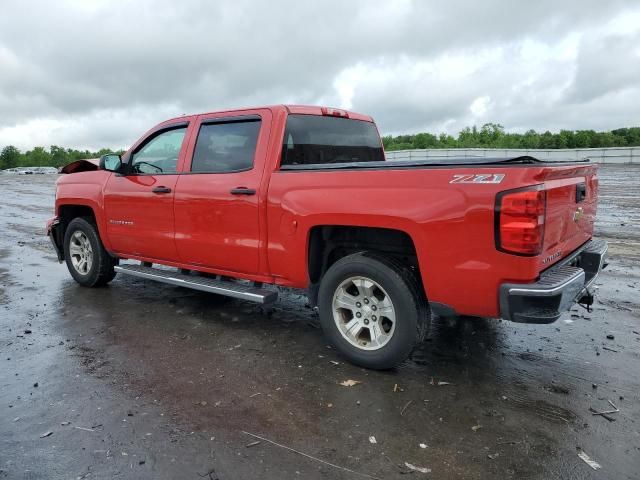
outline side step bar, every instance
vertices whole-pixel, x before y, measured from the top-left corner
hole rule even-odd
[[[229,281],[223,281],[215,279],[180,273],[176,271],[165,270],[139,265],[119,265],[114,267],[116,272],[156,281],[173,285],[231,297],[263,304],[267,304],[275,302],[278,296],[277,291],[254,287],[249,285],[241,284]]]

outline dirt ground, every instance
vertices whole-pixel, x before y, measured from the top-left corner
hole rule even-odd
[[[272,312],[255,305],[120,275],[105,289],[85,289],[73,282],[64,265],[58,264],[44,232],[44,221],[52,215],[55,176],[0,176],[0,479],[347,479],[370,478],[509,479],[640,479],[640,167],[602,167],[598,235],[610,240],[611,264],[599,279],[599,298],[591,314],[577,307],[552,325],[523,325],[488,319],[435,320],[431,336],[410,360],[392,372],[368,371],[348,364],[324,343],[315,315],[296,292],[283,293]],[[603,467],[595,471],[577,455],[581,449]],[[608,419],[589,412],[613,409],[608,400],[620,409]],[[350,388],[339,384],[348,378],[362,382]],[[432,472],[412,471],[405,462]],[[267,440],[322,460],[311,459]]]

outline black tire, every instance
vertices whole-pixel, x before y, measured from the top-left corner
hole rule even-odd
[[[371,369],[390,369],[406,359],[418,343],[423,341],[428,333],[431,317],[426,298],[414,273],[409,268],[392,258],[368,252],[362,252],[345,256],[332,265],[321,280],[318,299],[321,326],[329,342],[345,357],[354,364]],[[395,329],[387,343],[375,350],[365,350],[354,345],[343,336],[334,320],[333,301],[336,290],[351,277],[365,277],[377,283],[391,299],[395,312]]]
[[[106,251],[101,241],[95,225],[89,218],[79,217],[72,220],[66,228],[64,239],[64,247],[65,259],[69,272],[76,282],[85,287],[98,287],[103,286],[110,282],[117,275],[113,267],[119,262]],[[81,232],[87,238],[91,248],[91,265],[86,272],[82,273],[75,267],[72,259],[71,246],[72,239],[76,232]]]

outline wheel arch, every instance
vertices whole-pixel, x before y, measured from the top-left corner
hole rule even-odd
[[[74,219],[80,217],[89,218],[96,227],[99,237],[108,250],[108,245],[105,234],[102,219],[96,206],[89,203],[61,203],[57,204],[57,216],[59,220],[59,228],[56,229],[56,241],[64,256],[64,244],[63,240],[69,223]]]
[[[309,299],[312,306],[317,305],[317,298],[320,281],[328,269],[337,261],[347,255],[358,252],[367,251],[379,253],[393,258],[412,269],[416,274],[417,279],[421,282],[420,269],[415,242],[409,233],[403,230],[392,228],[340,225],[315,225],[308,231],[307,268],[309,280]]]

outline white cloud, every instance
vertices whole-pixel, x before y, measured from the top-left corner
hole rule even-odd
[[[487,95],[480,97],[476,98],[471,104],[469,108],[471,113],[474,117],[481,118],[485,116],[488,110],[491,98]]]

